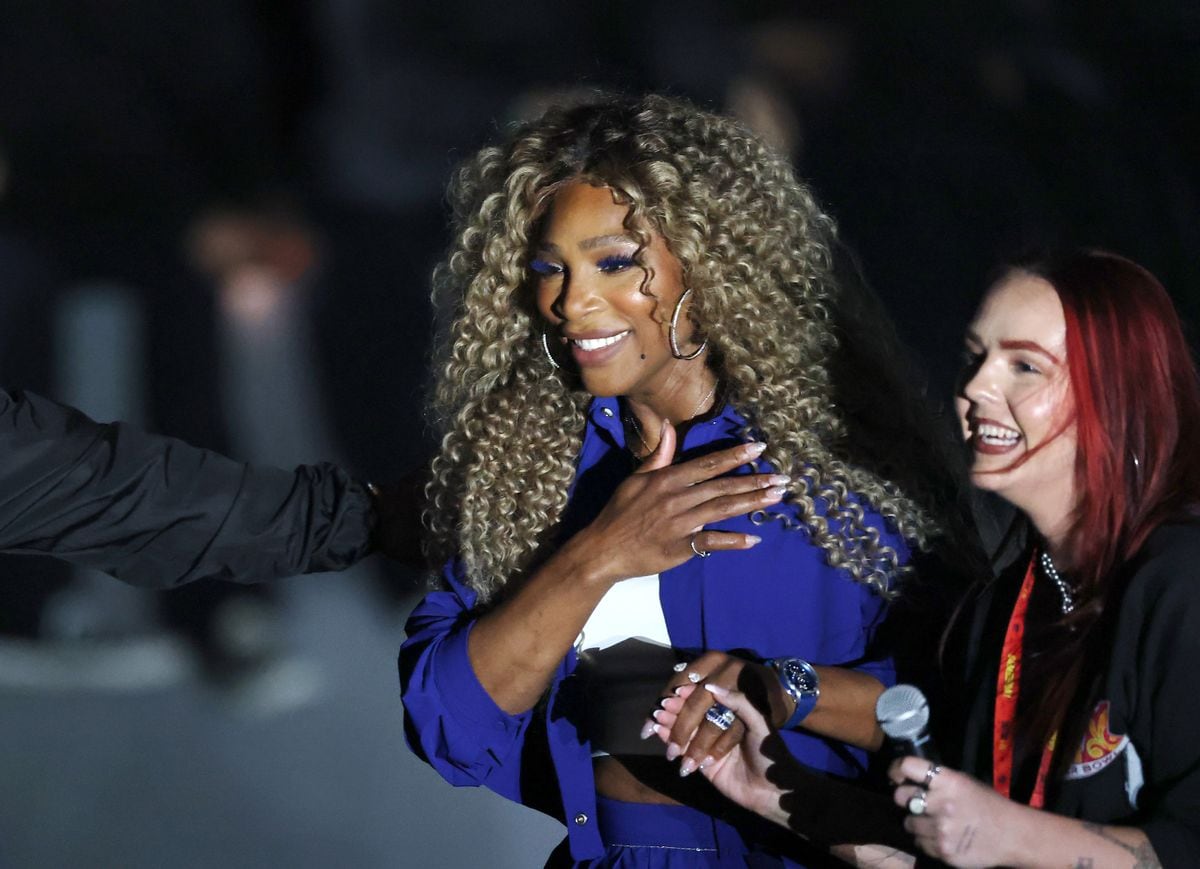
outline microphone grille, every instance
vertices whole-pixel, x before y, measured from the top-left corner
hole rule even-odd
[[[930,715],[928,703],[922,692],[913,685],[899,684],[884,691],[876,702],[876,718],[881,728],[891,740],[914,741],[922,735],[928,726]]]

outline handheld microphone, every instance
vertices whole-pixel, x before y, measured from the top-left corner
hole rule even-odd
[[[904,754],[917,756],[936,763],[940,759],[928,730],[930,712],[927,700],[921,691],[913,685],[899,684],[885,690],[878,699],[875,707],[877,721],[885,734]]]

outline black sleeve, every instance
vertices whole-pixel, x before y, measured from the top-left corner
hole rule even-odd
[[[1135,577],[1122,609],[1135,617],[1123,621],[1142,623],[1138,638],[1118,637],[1118,642],[1138,654],[1136,716],[1145,718],[1148,756],[1143,758],[1145,782],[1139,801],[1141,825],[1163,866],[1193,866],[1200,851],[1200,743],[1195,734],[1200,715],[1200,555],[1200,527],[1179,525],[1160,529],[1150,541],[1148,558]]]
[[[302,573],[346,568],[367,553],[376,516],[366,488],[330,464],[300,466],[294,471],[249,466],[169,438],[149,434],[124,424],[99,424],[75,410],[25,392],[0,390],[0,551],[47,554],[102,571],[133,584],[162,589],[208,577],[249,583]]]

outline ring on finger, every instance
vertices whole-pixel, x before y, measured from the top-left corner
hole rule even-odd
[[[930,790],[932,782],[938,774],[939,775],[942,769],[937,763],[932,763],[926,771],[922,786],[923,790],[927,791]]]
[[[673,671],[677,673],[682,672],[687,669],[689,662],[683,661],[676,663],[673,667]]]
[[[927,792],[923,789],[918,789],[916,793],[907,801],[907,809],[909,813],[915,816],[919,816],[925,814],[927,807]]]
[[[693,684],[698,684],[704,677],[700,673],[693,671],[686,673],[686,678]]]
[[[727,731],[733,724],[736,720],[736,713],[728,707],[718,702],[711,705],[705,713],[705,720],[712,724],[722,731]]]
[[[706,558],[711,555],[711,551],[699,549],[696,545],[695,539],[696,535],[693,535],[689,541],[689,546],[695,555],[701,558]]]

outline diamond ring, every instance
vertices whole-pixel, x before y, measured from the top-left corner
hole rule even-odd
[[[722,731],[726,731],[732,726],[736,719],[736,715],[732,709],[720,703],[713,703],[706,712],[705,716],[705,720],[711,723]]]

